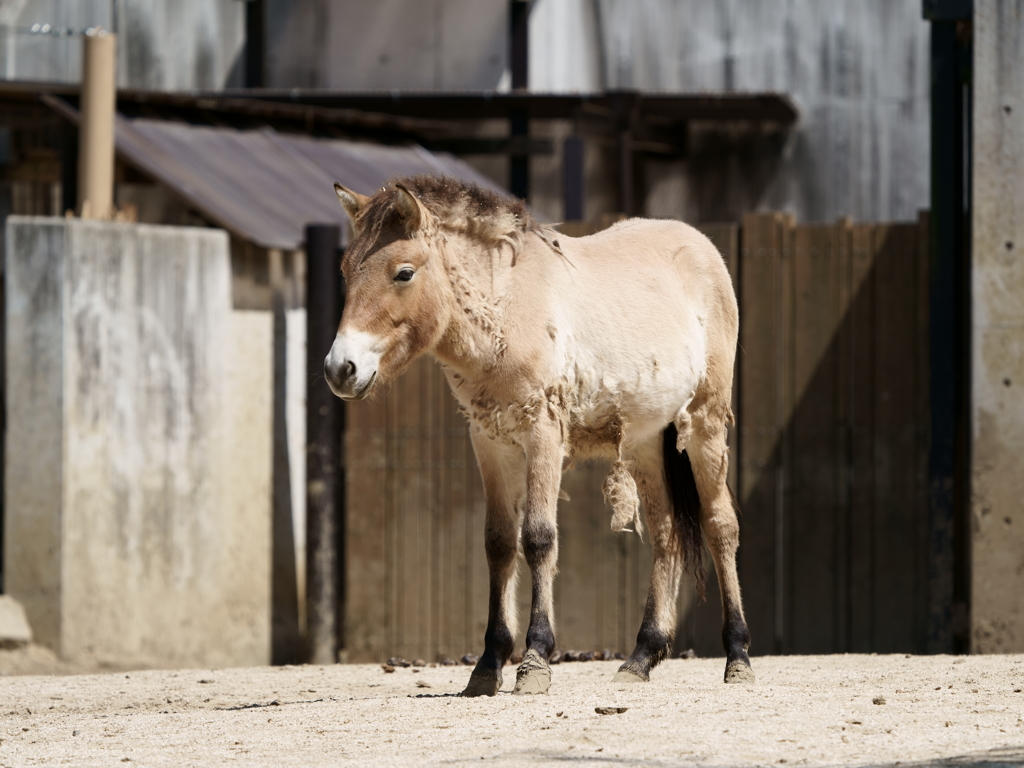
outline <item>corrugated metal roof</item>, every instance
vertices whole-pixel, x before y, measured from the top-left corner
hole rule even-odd
[[[395,175],[442,174],[470,181],[502,193],[508,194],[459,158],[443,153],[432,153],[418,146],[399,147],[278,133],[269,128],[248,131],[145,119],[129,119],[119,115],[116,124],[116,148],[122,159],[172,189],[213,222],[262,247],[289,249],[301,247],[306,223],[346,223],[347,218],[337,202],[332,186],[335,180],[361,194],[371,194]]]

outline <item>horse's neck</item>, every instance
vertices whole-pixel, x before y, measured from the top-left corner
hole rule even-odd
[[[473,247],[467,243],[462,248],[446,254],[445,267],[452,290],[451,297],[453,304],[448,327],[434,349],[435,357],[467,378],[473,378],[492,369],[506,349],[504,306],[507,292],[511,255],[504,249]]]

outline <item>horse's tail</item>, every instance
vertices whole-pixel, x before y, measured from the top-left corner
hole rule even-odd
[[[670,423],[663,431],[663,450],[664,472],[673,508],[676,532],[684,563],[684,568],[693,574],[699,598],[705,600],[706,573],[703,556],[703,541],[700,520],[701,503],[689,457],[686,451],[678,452],[677,447],[677,427]]]

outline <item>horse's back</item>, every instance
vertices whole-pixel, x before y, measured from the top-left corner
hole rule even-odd
[[[645,289],[643,294],[650,298],[652,287],[656,295],[678,276],[684,303],[700,316],[707,319],[735,343],[738,309],[730,276],[720,253],[711,241],[697,229],[680,221],[636,218],[622,221],[601,232],[581,238],[562,238],[561,243],[567,257],[577,268],[593,274],[595,278],[612,288],[607,297],[617,296],[627,301],[641,301],[643,296],[632,294],[627,288],[633,284]]]

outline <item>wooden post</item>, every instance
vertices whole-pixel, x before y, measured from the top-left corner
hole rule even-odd
[[[337,225],[315,224],[306,227],[307,279],[307,345],[309,361],[307,403],[307,618],[308,662],[316,664],[335,664],[341,642],[344,596],[344,473],[342,463],[342,443],[344,431],[344,412],[342,403],[330,390],[323,377],[323,361],[335,338],[343,307],[338,255],[341,230]]]
[[[109,219],[113,209],[114,143],[114,119],[116,104],[116,35],[101,29],[84,37],[81,95],[81,122],[79,132],[78,175],[78,209],[82,218]]]

